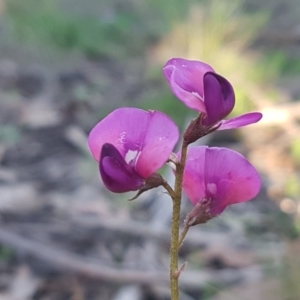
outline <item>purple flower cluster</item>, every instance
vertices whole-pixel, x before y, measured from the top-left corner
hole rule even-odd
[[[88,142],[91,152],[98,163],[101,176],[104,184],[111,191],[117,193],[142,190],[151,178],[155,178],[156,172],[169,160],[180,135],[177,125],[164,113],[157,111],[146,111],[135,108],[119,108],[111,113],[94,127],[90,133]],[[228,205],[248,201],[257,195],[261,186],[261,180],[257,171],[240,153],[224,148],[195,147],[191,146],[188,151],[183,180],[183,189],[195,207],[194,215],[191,215],[191,225],[205,222],[209,219],[223,212]],[[257,122],[261,119],[262,114],[258,112],[248,113],[232,119],[224,120],[233,110],[235,103],[235,96],[233,88],[228,80],[215,72],[212,67],[202,62],[186,60],[181,58],[174,58],[167,62],[163,70],[166,77],[175,96],[190,108],[199,112],[199,116],[192,122],[183,135],[185,144],[190,144],[205,135],[213,131],[237,128]],[[176,157],[182,156],[179,151]]]

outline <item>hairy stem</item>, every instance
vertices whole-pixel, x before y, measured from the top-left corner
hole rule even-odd
[[[181,154],[181,158],[180,162],[176,166],[176,175],[174,193],[172,198],[173,202],[172,230],[171,238],[170,259],[170,276],[171,298],[173,300],[179,300],[179,286],[178,281],[180,273],[178,269],[178,257],[180,246],[179,236],[180,220],[181,199],[182,191],[182,184],[185,165],[187,153],[188,144],[184,141],[182,145]]]

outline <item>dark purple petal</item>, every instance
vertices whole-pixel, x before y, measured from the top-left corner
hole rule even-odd
[[[141,188],[144,184],[144,180],[136,173],[132,167],[128,165],[122,156],[119,152],[113,145],[109,144],[104,144],[102,148],[100,161],[99,166],[100,172],[103,182],[108,189],[113,192],[117,193],[121,193],[131,191],[135,191]]]
[[[128,150],[135,151],[141,151],[148,127],[150,116],[149,112],[136,108],[119,108],[111,113],[97,124],[91,131],[89,135],[88,142],[91,151],[95,159],[99,162],[102,147],[106,143],[114,145],[123,157],[124,157]]]
[[[263,115],[261,113],[257,112],[251,112],[253,113],[248,113],[228,120],[224,120],[221,122],[221,126],[216,130],[224,130],[237,128],[249,125],[257,122],[261,119]]]
[[[210,72],[214,72],[214,70],[208,65],[199,61],[195,61],[178,58],[173,58],[167,62],[163,70],[164,74],[166,78],[169,82],[172,90],[176,97],[182,101],[187,106],[198,111],[202,112],[206,112],[204,103],[203,102],[203,97],[204,93],[203,86],[203,80],[205,73]]]
[[[212,125],[220,121],[224,118],[231,112],[234,107],[235,103],[235,96],[234,91],[230,83],[226,79],[219,75],[215,73],[207,72],[204,77],[204,102],[206,109],[206,113],[207,115],[203,122],[204,125]]]
[[[136,170],[139,175],[144,178],[147,178],[163,166],[168,159],[174,148],[179,138],[180,133],[178,128],[176,124],[166,115],[158,111],[149,111],[150,118],[147,127],[147,129],[143,143],[143,147],[141,152],[137,160],[136,166]]]

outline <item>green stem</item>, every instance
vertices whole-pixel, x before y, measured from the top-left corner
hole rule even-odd
[[[174,191],[170,185],[164,180],[162,184],[162,185],[166,190],[172,199],[173,199],[174,195],[175,195],[174,192]]]
[[[178,257],[180,246],[179,236],[180,220],[181,201],[182,189],[182,184],[184,171],[186,160],[188,144],[184,141],[182,145],[181,154],[181,158],[180,162],[176,166],[176,175],[174,193],[172,198],[173,202],[172,230],[171,240],[170,257],[170,276],[171,300],[179,300],[179,288],[178,281],[180,273],[178,269]]]

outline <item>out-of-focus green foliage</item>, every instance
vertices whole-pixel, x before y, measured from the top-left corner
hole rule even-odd
[[[7,124],[8,125],[1,125],[0,130],[0,142],[6,145],[10,145],[13,144],[18,141],[21,136],[21,132],[20,131],[16,126]]]
[[[291,147],[291,152],[292,156],[298,165],[300,165],[300,137],[299,139],[295,139],[292,144]]]
[[[6,246],[2,246],[1,248],[0,246],[0,262],[6,261],[12,258],[12,257],[14,253],[14,251],[10,248]]]
[[[300,194],[300,188],[299,181],[298,177],[294,176],[290,176],[287,181],[286,183],[285,190],[286,195],[292,197],[298,197]]]
[[[13,31],[17,38],[30,45],[34,44],[71,51],[78,51],[83,53],[90,57],[97,57],[105,55],[121,57],[138,52],[147,42],[148,34],[144,32],[138,32],[136,29],[141,21],[140,16],[137,11],[116,11],[112,17],[105,18],[97,15],[77,14],[61,7],[58,1],[54,0],[28,0],[24,1],[12,0],[8,2],[7,14]]]
[[[14,0],[8,0],[6,12],[13,32],[19,40],[28,44],[40,45],[68,51],[79,51],[90,57],[107,56],[121,58],[131,55],[141,54],[151,42],[158,39],[169,30],[171,25],[184,16],[188,10],[191,0],[183,1],[175,0],[167,0],[163,2],[156,0],[139,2],[135,0],[103,0],[99,1],[91,0],[76,0],[72,1],[64,0],[28,0],[24,1]]]

